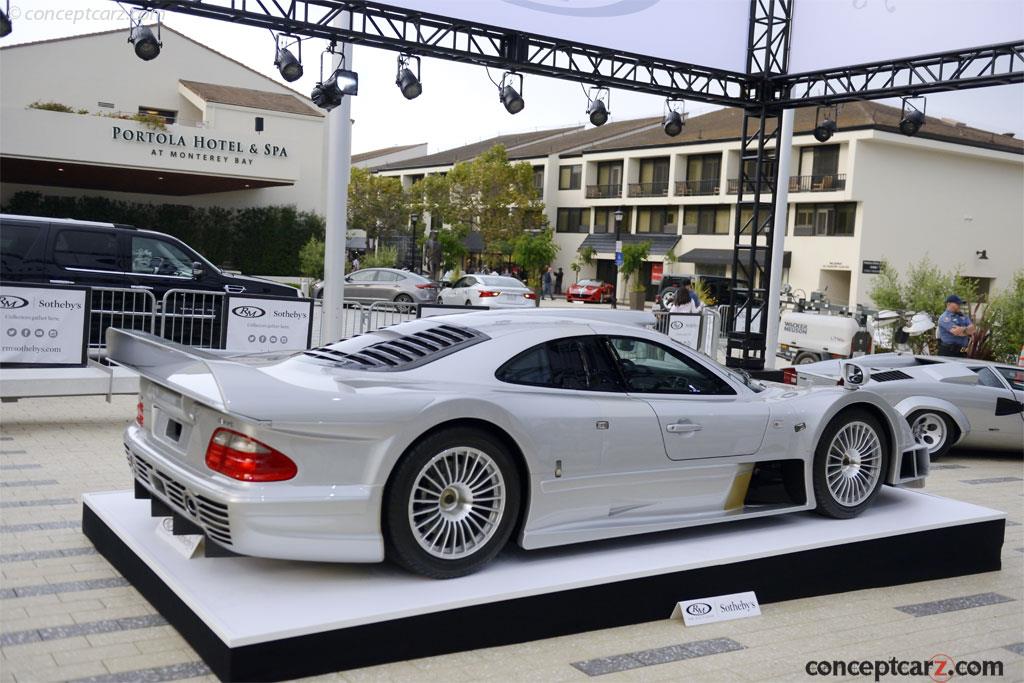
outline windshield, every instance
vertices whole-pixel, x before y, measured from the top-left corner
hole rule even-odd
[[[593,286],[598,287],[602,285],[602,281],[598,280],[585,279],[579,281],[578,284],[580,286]]]
[[[485,285],[499,287],[523,288],[526,286],[521,282],[515,278],[500,276],[477,276],[481,283]]]

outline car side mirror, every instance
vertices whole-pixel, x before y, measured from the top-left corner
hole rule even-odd
[[[346,276],[345,278],[345,282],[352,282],[352,280],[351,276]]]
[[[868,369],[855,363],[848,362],[843,364],[842,371],[843,384],[845,388],[853,390],[862,387],[870,378],[870,373]]]
[[[204,272],[203,264],[197,261],[192,263],[192,279],[199,279],[203,276]]]

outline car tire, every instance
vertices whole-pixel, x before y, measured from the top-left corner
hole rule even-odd
[[[444,301],[442,297],[439,296],[437,299],[436,303],[440,305],[444,305]]]
[[[818,513],[828,517],[843,519],[857,516],[871,505],[885,480],[889,461],[889,436],[877,418],[866,410],[855,408],[844,411],[831,420],[823,432],[816,448],[812,471],[814,492]]]
[[[821,360],[818,354],[807,352],[798,352],[792,361],[792,365],[801,365],[814,363]]]
[[[472,300],[467,299],[464,305],[467,306],[471,306],[473,305],[471,301]]]
[[[385,496],[383,517],[388,558],[408,571],[436,579],[449,579],[473,573],[491,561],[508,542],[518,521],[521,497],[518,469],[512,455],[502,442],[484,431],[472,428],[452,428],[432,434],[414,444],[395,468]]]
[[[403,293],[396,295],[393,301],[396,303],[405,304],[409,304],[413,303],[413,299],[410,295]]]
[[[910,413],[906,418],[916,439],[928,446],[930,460],[937,460],[946,454],[957,440],[958,430],[952,419],[944,413],[928,410],[920,410]]]

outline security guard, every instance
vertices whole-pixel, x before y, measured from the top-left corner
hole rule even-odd
[[[940,317],[938,323],[939,345],[939,356],[962,356],[966,350],[971,336],[975,331],[975,327],[968,316],[960,311],[960,307],[963,302],[957,295],[951,294],[946,299],[946,310]]]

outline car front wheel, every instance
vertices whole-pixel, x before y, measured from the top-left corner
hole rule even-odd
[[[397,467],[386,496],[384,514],[388,557],[411,572],[438,579],[454,578],[474,572],[493,559],[509,540],[517,520],[521,500],[519,476],[512,456],[501,442],[484,431],[468,428],[447,429],[429,436],[413,446]]]
[[[937,459],[943,456],[951,447],[955,440],[954,435],[955,426],[950,418],[941,413],[925,410],[919,410],[908,415],[907,420],[911,427],[912,433],[917,440],[928,447],[930,459]]]
[[[846,410],[833,419],[825,429],[817,446],[813,466],[813,485],[818,513],[835,518],[850,518],[858,515],[869,506],[882,486],[888,462],[888,436],[879,421],[870,413],[861,409]]]

